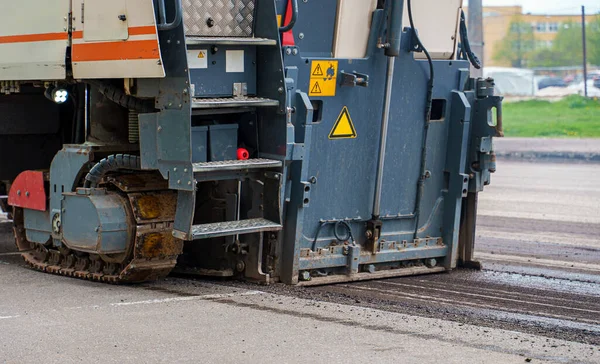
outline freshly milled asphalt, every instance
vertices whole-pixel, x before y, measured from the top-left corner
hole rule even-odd
[[[113,286],[40,273],[27,269],[15,252],[9,237],[8,224],[0,224],[0,363],[140,362],[311,363],[381,362],[494,363],[556,362],[561,363],[600,363],[600,164],[532,164],[500,161],[493,183],[481,196],[476,253],[485,266],[483,271],[456,270],[452,273],[305,288],[277,285],[265,287],[233,282],[214,282],[171,277],[164,281],[136,286]]]

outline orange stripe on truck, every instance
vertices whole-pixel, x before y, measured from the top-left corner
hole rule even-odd
[[[94,43],[74,44],[72,50],[72,58],[73,62],[106,61],[132,60],[149,59],[160,59],[158,40],[140,40],[138,41],[130,41],[110,42]]]
[[[136,27],[130,27],[128,28],[128,32],[129,36],[140,35],[151,35],[156,34],[156,30],[155,26],[140,26]],[[73,39],[83,39],[83,31],[74,31],[72,34]]]
[[[0,36],[0,44],[17,43],[35,42],[44,41],[49,41],[68,40],[68,33],[64,32],[58,33],[52,33],[32,34],[18,35],[4,36]]]

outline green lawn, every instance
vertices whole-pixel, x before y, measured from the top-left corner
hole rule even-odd
[[[553,102],[534,100],[507,103],[503,103],[503,126],[506,137],[600,137],[600,100],[589,99],[579,96],[570,96],[558,102]]]

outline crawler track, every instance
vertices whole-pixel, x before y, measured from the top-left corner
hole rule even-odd
[[[127,191],[126,195],[131,203],[131,211],[137,224],[128,252],[120,256],[110,256],[81,252],[65,248],[59,249],[28,241],[24,224],[23,209],[14,209],[14,234],[17,247],[26,263],[32,268],[43,272],[83,279],[116,284],[149,281],[166,277],[176,265],[178,255],[182,252],[183,242],[171,235],[175,210],[176,194],[171,191],[149,191],[143,188],[139,189],[126,185],[131,179],[121,179],[112,183]]]

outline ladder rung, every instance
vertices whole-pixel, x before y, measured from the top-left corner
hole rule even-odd
[[[225,171],[237,171],[253,169],[282,167],[282,161],[276,160],[257,158],[258,159],[238,160],[217,161],[194,163],[193,168],[194,173]]]
[[[265,98],[255,97],[225,97],[221,98],[194,98],[192,101],[192,109],[228,108],[243,107],[275,107],[279,106],[279,101]]]
[[[255,219],[221,222],[197,225],[192,227],[192,235],[194,240],[242,234],[247,234],[266,231],[277,231],[282,229],[281,225],[275,222],[262,218],[255,218]]]

